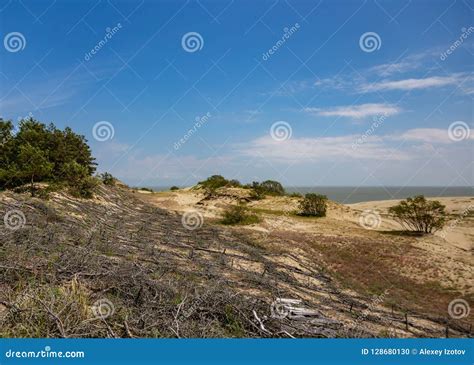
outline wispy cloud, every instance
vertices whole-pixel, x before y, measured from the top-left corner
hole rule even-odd
[[[382,77],[387,77],[391,76],[395,74],[400,74],[415,70],[423,67],[426,68],[426,63],[429,62],[429,59],[434,57],[437,59],[439,56],[439,49],[431,49],[422,52],[413,54],[406,56],[394,61],[374,66],[368,69],[368,73],[374,73]]]
[[[414,129],[411,129],[403,133],[395,138],[411,141],[424,142],[434,144],[448,144],[453,142],[446,130],[442,129],[432,128],[418,128]],[[469,135],[469,139],[474,140],[474,134]]]
[[[305,108],[304,111],[313,114],[321,116],[327,116],[344,117],[348,118],[359,119],[371,116],[383,115],[388,116],[396,115],[403,110],[399,107],[391,104],[379,103],[367,103],[367,104],[344,106],[340,106],[331,108]]]
[[[353,149],[352,146],[359,136],[353,135],[345,135],[347,136],[306,138],[295,138],[282,142],[275,141],[271,137],[267,136],[258,138],[243,146],[242,145],[240,150],[241,154],[249,156],[259,156],[269,160],[283,162],[302,163],[314,161],[340,160],[356,158],[357,159],[372,159],[381,160],[385,159],[404,160],[410,159],[410,155],[404,152],[398,152],[388,146],[384,145],[383,141],[380,137],[372,136],[368,138],[361,148]]]
[[[391,160],[406,161],[432,157],[433,146],[449,148],[448,144],[454,148],[466,148],[466,144],[459,144],[449,138],[448,129],[427,128],[409,129],[402,133],[398,133],[382,135],[371,135],[364,139],[363,143],[356,144],[354,149],[355,142],[360,140],[360,135],[346,135],[340,136],[292,138],[283,142],[275,141],[269,136],[260,137],[248,143],[237,147],[240,154],[250,156],[258,156],[272,161],[298,164],[319,161],[330,161],[354,159],[363,160]]]
[[[415,78],[405,79],[393,81],[384,81],[366,84],[359,87],[359,91],[364,92],[380,91],[399,90],[405,90],[403,91],[412,90],[423,89],[435,87],[440,87],[448,85],[452,85],[458,83],[461,79],[460,75],[453,75],[449,76],[438,76],[423,78]]]

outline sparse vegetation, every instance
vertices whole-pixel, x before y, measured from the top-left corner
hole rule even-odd
[[[251,186],[254,191],[260,196],[270,195],[273,196],[281,196],[285,194],[285,191],[283,187],[279,182],[271,180],[267,180],[260,183],[255,181],[254,181]]]
[[[228,225],[245,225],[254,224],[260,222],[261,220],[258,215],[250,213],[247,207],[244,204],[234,205],[223,211],[221,223]]]
[[[139,189],[139,190],[144,191],[151,192],[149,193],[154,193],[154,190],[152,188],[142,187],[140,188]]]
[[[113,175],[107,172],[104,173],[99,175],[99,177],[104,185],[108,185],[113,186],[116,184],[117,180]]]
[[[171,186],[170,189],[170,191],[176,191],[180,189],[178,186]]]
[[[198,182],[198,186],[199,186],[210,192],[214,192],[217,189],[223,187],[242,187],[241,183],[237,180],[233,179],[232,180],[228,180],[222,176],[220,175],[213,175],[203,181]]]
[[[389,208],[389,213],[405,228],[412,231],[426,233],[432,233],[442,228],[445,224],[446,218],[445,206],[438,201],[428,201],[424,196],[420,195],[412,198],[408,198],[397,205]]]
[[[313,193],[308,193],[300,203],[299,206],[301,210],[299,214],[303,216],[323,217],[326,216],[327,204],[327,196]]]

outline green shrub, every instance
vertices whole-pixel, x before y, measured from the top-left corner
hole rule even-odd
[[[60,179],[67,185],[69,193],[75,197],[86,198],[92,198],[95,189],[100,183],[100,179],[92,177],[88,175],[88,171],[86,167],[77,163],[78,162],[73,161],[68,163],[64,165],[61,171],[62,178]]]
[[[114,186],[116,184],[117,180],[113,175],[107,172],[104,173],[99,175],[99,177],[104,185]]]
[[[152,188],[142,187],[140,188],[139,189],[139,190],[146,191],[153,193],[154,193],[154,190]]]
[[[233,180],[229,180],[226,186],[231,187],[242,187],[241,183],[237,180],[235,179],[231,179]]]
[[[397,205],[389,208],[389,212],[393,217],[397,221],[405,228],[412,231],[426,233],[432,233],[442,228],[446,221],[446,217],[445,206],[438,201],[428,201],[422,194],[413,198],[408,198]]]
[[[171,191],[175,191],[181,189],[177,186],[171,186],[170,189]]]
[[[218,175],[214,175],[210,177],[203,181],[198,182],[198,186],[199,185],[205,189],[211,190],[212,191],[225,186],[228,184],[228,180],[223,177],[224,176]]]
[[[293,192],[287,195],[290,197],[302,198],[304,196],[300,193],[296,192]]]
[[[252,185],[252,189],[259,195],[263,195],[281,196],[285,194],[285,191],[283,187],[279,182],[271,180],[267,180],[261,183],[257,182],[253,182]]]
[[[299,205],[301,211],[299,214],[303,216],[309,216],[322,217],[326,216],[327,204],[327,196],[313,193],[307,193]]]
[[[265,198],[265,195],[263,193],[256,191],[252,189],[249,195],[250,195],[250,199],[255,200],[261,200]]]
[[[255,214],[251,214],[246,206],[242,204],[238,205],[232,206],[223,211],[221,223],[228,225],[245,225],[257,223],[262,220]]]

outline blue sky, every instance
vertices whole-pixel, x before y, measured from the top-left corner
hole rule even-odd
[[[108,171],[132,185],[190,185],[215,173],[245,181],[275,179],[287,185],[407,185],[470,186],[474,183],[473,148],[473,114],[474,78],[472,72],[474,50],[473,5],[467,1],[222,1],[7,1],[0,4],[0,28],[3,46],[0,50],[0,115],[14,121],[29,114],[44,122],[53,122],[60,127],[70,126],[88,139],[102,171]]]

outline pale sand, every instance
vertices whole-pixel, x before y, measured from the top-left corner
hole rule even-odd
[[[445,240],[449,245],[453,245],[467,251],[473,250],[474,246],[474,197],[441,197],[437,198],[427,198],[430,200],[437,200],[446,206],[446,211],[449,215],[449,220],[443,229],[435,233],[436,236]],[[399,203],[399,200],[385,200],[379,201],[364,202],[346,205],[356,211],[374,210],[380,213],[382,217],[382,223],[380,228],[385,230],[394,229],[400,229],[400,225],[388,216],[388,208]]]
[[[436,273],[437,280],[444,285],[454,287],[463,292],[471,293],[474,273],[474,265],[472,253],[474,238],[474,217],[472,208],[469,215],[464,214],[474,203],[474,197],[445,197],[436,199],[445,205],[450,216],[445,228],[435,234],[416,237],[390,235],[385,232],[402,231],[402,227],[387,214],[388,207],[398,204],[399,200],[375,201],[344,205],[329,200],[326,218],[306,218],[286,213],[298,209],[298,198],[282,197],[271,197],[251,202],[247,205],[256,211],[264,220],[260,223],[236,228],[247,231],[250,235],[261,232],[287,236],[304,234],[317,240],[320,235],[350,242],[352,238],[367,238],[376,241],[380,240],[397,242],[403,239],[418,249],[424,263],[430,266]],[[237,200],[224,198],[202,201],[204,194],[191,190],[180,190],[175,192],[160,192],[152,194],[138,194],[146,201],[164,209],[178,212],[197,211],[203,215],[204,220],[218,218],[225,207],[231,204],[236,204]],[[361,226],[359,220],[364,210],[375,211],[380,215],[380,225],[374,229],[366,229]],[[424,281],[434,279],[433,272],[411,267],[405,265],[403,269],[408,275]],[[302,251],[301,258],[306,255]]]

